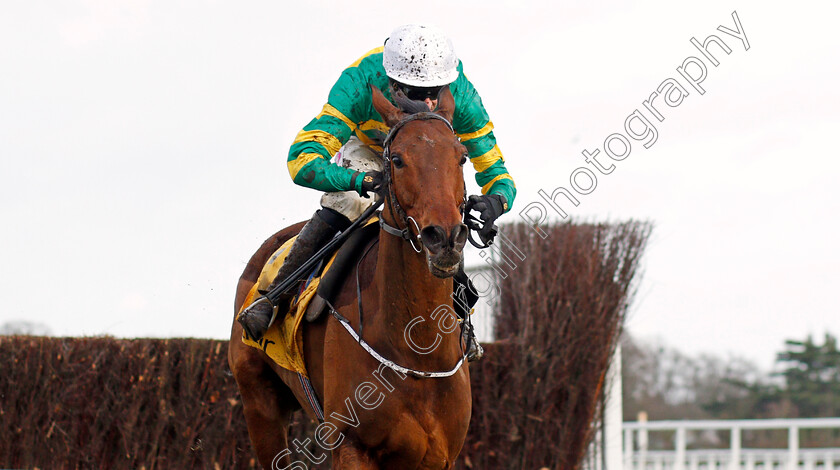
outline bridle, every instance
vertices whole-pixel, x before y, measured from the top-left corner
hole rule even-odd
[[[383,186],[387,187],[385,197],[389,211],[396,222],[405,228],[394,227],[385,222],[383,217],[379,216],[380,227],[387,233],[407,240],[418,254],[422,251],[422,243],[419,226],[414,218],[407,215],[404,209],[400,205],[393,187],[392,159],[389,146],[400,129],[410,122],[420,120],[439,120],[444,122],[451,131],[455,134],[453,126],[446,118],[430,112],[422,112],[407,116],[392,127],[383,144],[383,158],[384,162],[383,177]],[[366,255],[367,251],[362,256],[356,268],[356,283],[359,318],[359,331],[354,330],[348,319],[341,315],[335,307],[327,301],[330,312],[361,347],[380,363],[400,373],[411,375],[418,378],[443,378],[452,376],[458,371],[466,360],[469,343],[462,350],[460,357],[454,367],[446,371],[421,371],[402,366],[382,356],[362,338],[362,332],[364,313],[362,302],[361,285],[358,275],[360,270],[359,266]],[[411,229],[412,223],[418,234],[413,235]],[[461,206],[461,211],[463,216],[465,201]]]
[[[445,118],[433,112],[420,112],[406,117],[392,127],[383,143],[383,158],[384,162],[383,177],[383,185],[387,188],[386,199],[388,208],[397,224],[405,227],[401,229],[390,225],[380,216],[379,222],[382,229],[389,234],[405,239],[410,243],[415,252],[422,253],[422,243],[419,226],[414,218],[408,215],[399,203],[394,190],[392,161],[390,146],[397,133],[409,122],[421,120],[439,120],[444,122],[452,133],[455,134],[453,125]],[[416,235],[412,234],[411,225],[416,229]],[[464,204],[462,203],[461,210],[463,215]]]

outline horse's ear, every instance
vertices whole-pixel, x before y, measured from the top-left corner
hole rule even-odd
[[[375,109],[382,117],[385,123],[388,127],[392,127],[404,117],[404,113],[392,104],[383,94],[378,88],[371,84],[370,86],[372,93],[372,102]]]
[[[434,112],[445,118],[451,123],[454,115],[455,107],[454,98],[448,85],[445,85],[442,89],[438,96],[438,104]]]

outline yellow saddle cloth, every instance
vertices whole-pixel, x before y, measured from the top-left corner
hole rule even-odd
[[[304,360],[302,326],[306,310],[310,302],[315,296],[321,278],[331,267],[338,251],[333,254],[319,276],[309,279],[304,289],[292,300],[288,314],[272,324],[264,335],[259,341],[255,341],[243,332],[242,340],[244,344],[263,350],[272,360],[285,369],[296,372],[308,377]],[[292,237],[274,252],[262,270],[258,280],[248,293],[240,311],[249,305],[260,296],[259,290],[266,291],[282,265],[296,237]],[[365,225],[379,221],[377,217],[372,217]],[[278,319],[283,314],[279,312]]]

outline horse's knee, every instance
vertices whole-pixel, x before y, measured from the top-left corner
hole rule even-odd
[[[243,351],[233,355],[231,359],[231,368],[239,389],[246,415],[261,419],[273,420],[280,414],[289,412],[296,408],[292,393],[266,362],[256,349],[245,346]]]
[[[255,350],[249,351],[244,348],[254,349],[246,346],[239,351],[230,358],[230,365],[232,373],[241,390],[244,391],[243,388],[249,388],[257,382],[261,382],[267,379],[265,377],[268,366]]]
[[[336,470],[343,470],[347,469],[360,470],[379,470],[379,466],[364,452],[354,448],[348,448],[333,454],[334,458],[333,467]]]

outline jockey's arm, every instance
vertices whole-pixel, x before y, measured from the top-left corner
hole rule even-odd
[[[493,131],[493,125],[484,107],[480,97],[471,83],[466,78],[461,69],[461,74],[451,87],[456,100],[456,110],[453,120],[453,125],[461,140],[468,150],[472,164],[476,171],[475,181],[481,187],[482,194],[498,194],[503,196],[507,202],[506,213],[512,207],[516,194],[516,189],[513,179],[506,169],[503,156],[497,144]]]
[[[372,109],[368,87],[381,64],[381,55],[375,55],[381,48],[372,51],[345,70],[330,92],[328,102],[317,116],[299,132],[290,149],[287,162],[290,175],[296,184],[326,192],[355,190],[361,192],[362,177],[356,172],[330,162],[331,158],[349,139],[357,129],[357,123],[381,119]],[[462,63],[458,66],[461,75],[449,86],[457,103],[452,125],[467,148],[476,173],[476,182],[481,187],[482,194],[500,194],[507,200],[506,212],[512,207],[516,194],[515,185],[504,164],[504,160],[493,133],[493,125],[476,90],[463,73]]]
[[[355,171],[332,163],[330,160],[353,134],[361,118],[360,111],[367,108],[365,99],[370,102],[370,98],[357,90],[362,90],[369,95],[364,75],[355,66],[346,69],[331,90],[328,101],[324,106],[321,112],[298,133],[290,149],[287,164],[291,176],[295,184],[325,192],[352,191],[361,192],[362,175]]]

